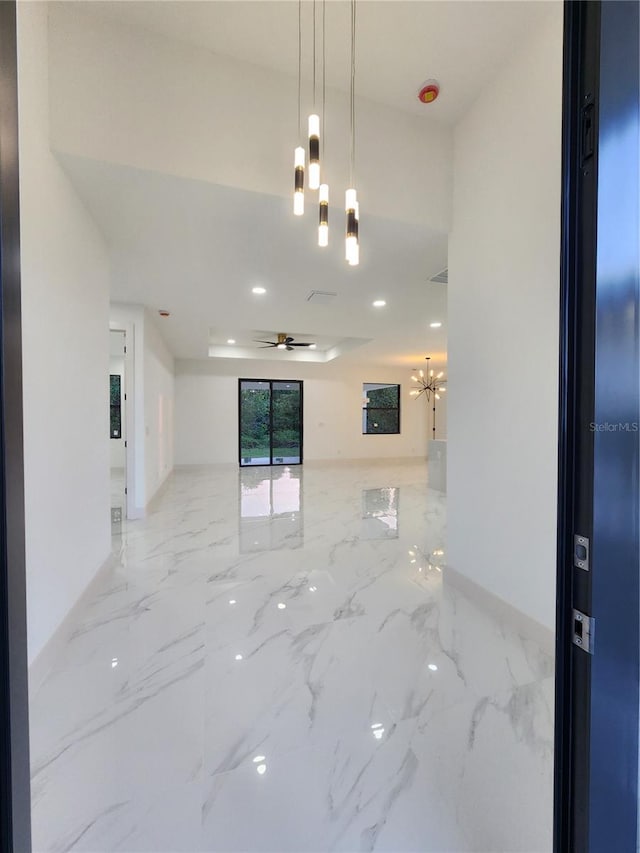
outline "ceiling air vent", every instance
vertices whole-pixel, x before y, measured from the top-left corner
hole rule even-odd
[[[448,284],[448,268],[446,268],[430,278],[429,281],[437,283]]]
[[[307,302],[315,304],[327,304],[332,302],[338,293],[315,290],[312,290],[310,294],[307,298]]]

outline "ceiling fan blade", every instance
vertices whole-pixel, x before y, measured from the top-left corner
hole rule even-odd
[[[289,344],[293,342],[295,338],[288,336],[285,338],[285,343]]]
[[[261,340],[254,340],[254,342],[259,343],[265,344],[274,347],[278,345],[274,342]]]
[[[306,343],[304,342],[300,342],[302,343],[294,343],[290,344],[290,346],[295,347],[308,347],[314,345],[310,342]]]
[[[272,348],[271,344],[266,346],[262,346],[258,348]]]
[[[292,346],[291,345],[287,345],[286,350],[289,351],[294,351]]]

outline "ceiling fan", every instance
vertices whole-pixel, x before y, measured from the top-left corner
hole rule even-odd
[[[293,351],[295,347],[316,347],[315,343],[311,342],[300,342],[296,343],[294,338],[284,333],[277,333],[277,341],[272,341],[256,340],[255,342],[266,345],[259,348],[277,348],[282,350]]]

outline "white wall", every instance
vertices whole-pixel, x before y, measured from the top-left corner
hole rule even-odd
[[[304,461],[336,459],[425,457],[427,444],[427,408],[409,396],[411,374],[405,370],[334,363],[324,364],[282,363],[215,359],[211,362],[176,361],[176,464],[238,463],[238,378],[279,379],[301,379],[304,383]],[[362,387],[364,382],[401,383],[401,435],[362,435]]]
[[[30,663],[36,657],[110,553],[109,499],[108,390],[109,349],[108,320],[109,269],[105,244],[49,149],[47,3],[18,3],[18,39],[23,356],[24,373],[25,511],[26,533],[28,642]]]
[[[147,506],[173,469],[174,461],[174,359],[164,342],[149,311],[145,310],[144,331],[144,400],[145,422],[145,495]]]
[[[71,154],[287,198],[290,191],[293,150],[291,132],[297,85],[296,77],[261,68],[140,29],[119,25],[97,17],[87,3],[56,3],[51,12],[51,44],[52,137],[55,149]],[[449,229],[451,198],[451,133],[449,128],[358,98],[358,136],[364,143],[358,155],[358,188],[370,214],[421,224],[443,232]],[[331,116],[331,139],[347,139],[348,101],[346,93],[328,90],[327,114]],[[330,185],[343,184],[348,173],[347,146],[335,145],[326,174]]]
[[[174,461],[174,358],[161,337],[151,312],[142,306],[122,303],[111,303],[109,325],[112,330],[118,329],[126,331],[127,355],[126,385],[127,389],[127,457],[128,517],[144,517],[150,502],[173,469]]]
[[[551,2],[544,27],[530,36],[457,127],[455,134],[453,226],[449,256],[448,373],[448,562],[459,571],[546,626],[554,626],[556,539],[556,475],[561,139],[562,5]]]

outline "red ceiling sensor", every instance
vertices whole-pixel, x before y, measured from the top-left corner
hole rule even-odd
[[[427,80],[423,85],[418,94],[418,98],[422,103],[427,104],[433,103],[437,99],[440,90],[439,83],[435,80]]]

